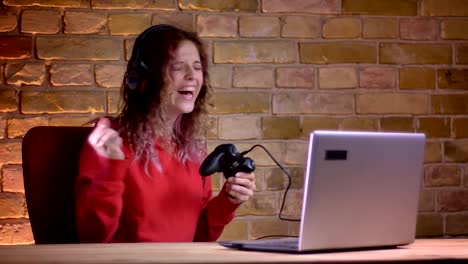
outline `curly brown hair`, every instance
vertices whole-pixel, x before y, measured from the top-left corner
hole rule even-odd
[[[206,153],[206,145],[205,130],[203,124],[206,120],[206,101],[211,89],[209,83],[207,55],[202,42],[194,32],[190,32],[168,25],[158,25],[149,28],[139,35],[134,44],[132,55],[128,63],[121,91],[122,93],[121,112],[116,119],[119,124],[121,134],[128,142],[134,154],[134,158],[144,160],[146,172],[150,161],[160,170],[162,170],[156,148],[162,148],[166,151],[173,154],[181,161],[185,163],[189,160],[199,164]],[[190,113],[183,114],[177,118],[174,127],[167,127],[167,117],[162,103],[167,79],[166,70],[173,51],[178,47],[181,42],[186,40],[191,41],[196,47],[199,52],[204,80],[194,106],[194,110]],[[128,80],[132,78],[137,78],[136,82]]]

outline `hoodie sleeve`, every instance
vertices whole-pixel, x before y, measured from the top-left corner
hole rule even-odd
[[[204,186],[204,205],[198,221],[196,233],[194,238],[194,242],[216,241],[222,233],[225,226],[235,217],[235,210],[238,208],[239,204],[234,204],[228,199],[228,195],[225,190],[224,186],[218,195],[210,199],[212,195],[211,177],[207,177]]]
[[[81,152],[79,167],[79,173],[75,187],[76,223],[80,241],[85,243],[110,242],[118,227],[119,221],[122,211],[124,187],[124,180],[129,163],[129,160],[115,160],[100,156],[87,141]]]

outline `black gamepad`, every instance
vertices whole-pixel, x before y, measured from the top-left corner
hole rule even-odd
[[[208,155],[202,163],[199,172],[202,176],[208,176],[216,172],[222,172],[226,179],[233,176],[238,172],[251,172],[255,170],[255,163],[251,158],[245,157],[237,151],[236,147],[232,144],[221,144],[215,148],[213,152]]]

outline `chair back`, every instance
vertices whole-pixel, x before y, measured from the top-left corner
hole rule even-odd
[[[23,138],[22,147],[22,160],[24,184],[27,207],[34,239],[36,244],[51,244],[78,243],[79,239],[76,228],[75,213],[74,188],[78,172],[78,166],[81,149],[92,129],[91,127],[66,127],[38,126],[29,130]]]

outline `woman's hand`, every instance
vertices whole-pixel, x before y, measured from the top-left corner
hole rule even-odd
[[[123,141],[116,130],[112,129],[110,120],[106,118],[102,118],[98,120],[98,121],[94,129],[88,138],[89,143],[99,155],[111,159],[121,160],[125,159],[124,151],[123,153],[122,148],[122,143]]]
[[[248,201],[253,194],[256,187],[255,182],[255,175],[253,172],[249,173],[242,172],[238,172],[234,177],[229,177],[225,183],[225,189],[228,194],[230,201],[235,204],[239,204]]]

